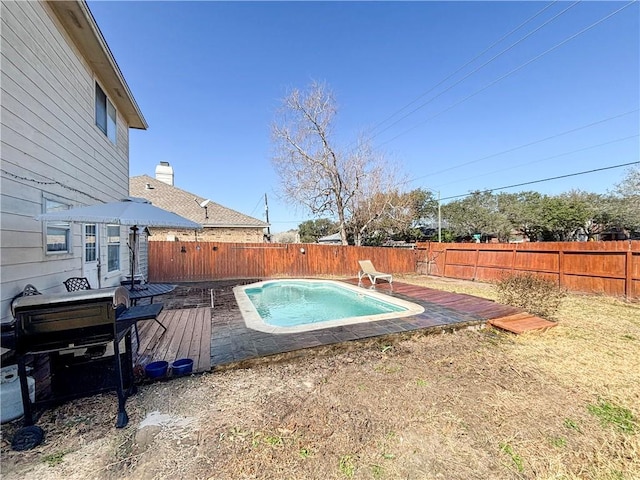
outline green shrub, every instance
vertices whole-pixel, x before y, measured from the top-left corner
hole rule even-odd
[[[563,299],[566,295],[566,290],[560,287],[553,281],[528,273],[523,274],[513,274],[505,276],[503,279],[496,283],[498,302],[521,308],[532,314],[549,319],[553,317],[557,312]]]

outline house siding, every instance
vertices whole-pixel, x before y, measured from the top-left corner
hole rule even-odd
[[[2,268],[0,274],[1,308],[0,313],[2,322],[10,320],[9,303],[30,282],[42,292],[50,293],[63,291],[62,281],[70,276],[79,275],[82,270],[82,245],[81,226],[72,224],[72,253],[46,256],[45,247],[44,224],[33,219],[43,211],[43,201],[46,196],[76,206],[116,200],[128,195],[128,146],[129,126],[118,112],[117,144],[113,145],[95,124],[94,111],[95,81],[100,82],[76,46],[72,44],[50,7],[45,2],[1,2],[1,61],[2,72],[0,117],[2,177],[0,185],[1,195],[0,255]],[[127,231],[121,228],[121,272],[128,269]],[[102,286],[119,283],[120,272],[102,277]],[[102,238],[101,259],[106,271],[105,227],[99,226]]]

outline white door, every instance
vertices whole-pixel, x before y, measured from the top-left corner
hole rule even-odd
[[[97,226],[96,224],[83,224],[83,274],[88,280],[92,288],[101,288],[99,277],[100,275],[99,237]]]

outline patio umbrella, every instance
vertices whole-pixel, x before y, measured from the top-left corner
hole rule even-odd
[[[56,212],[41,214],[35,217],[36,220],[82,223],[98,223],[130,226],[133,233],[133,247],[136,245],[139,226],[193,229],[201,229],[201,225],[188,219],[153,205],[146,199],[131,197],[120,200],[106,203],[74,208]],[[135,260],[135,248],[131,248],[131,289],[134,285]]]

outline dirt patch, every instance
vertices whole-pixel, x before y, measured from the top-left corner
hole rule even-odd
[[[157,479],[164,478],[232,479],[315,478],[409,479],[562,478],[640,478],[640,433],[625,433],[592,414],[588,408],[601,398],[629,409],[636,419],[640,413],[640,318],[637,305],[606,298],[572,296],[557,327],[548,332],[517,337],[488,329],[427,336],[419,333],[310,349],[239,364],[210,373],[144,386],[127,404],[131,424],[121,431],[113,428],[116,411],[115,395],[107,394],[74,401],[46,412],[38,423],[48,432],[45,443],[30,452],[12,452],[6,443],[19,422],[2,425],[2,478],[26,478],[71,479],[106,478]],[[491,286],[468,283],[432,281],[428,286],[491,296]],[[424,277],[397,279],[427,284]],[[604,332],[598,328],[605,320],[608,325]]]

